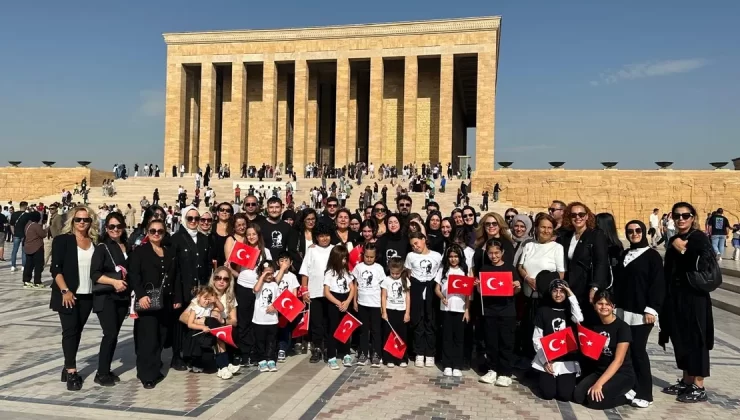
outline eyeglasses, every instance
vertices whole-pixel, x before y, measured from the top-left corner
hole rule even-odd
[[[246,205],[244,206],[249,207],[256,207],[258,204],[254,202],[248,202],[244,204]]]
[[[160,236],[164,234],[166,230],[162,229],[149,229],[148,232],[151,235],[156,235]]]
[[[548,208],[548,212],[550,213],[554,213],[558,211],[562,211],[564,209],[560,208]]]
[[[219,208],[218,211],[222,213],[231,213],[232,211],[231,209],[227,208]]]
[[[215,275],[214,278],[214,282],[220,282],[218,281],[228,282],[229,280],[229,278],[224,276],[219,276]]]
[[[573,219],[577,219],[575,218],[582,219],[583,219],[587,217],[588,213],[584,212],[579,212],[577,213],[573,213],[569,216]]]
[[[200,218],[200,222],[203,223],[212,223],[213,219],[211,218]]]
[[[165,216],[161,213],[157,212],[153,214],[152,217],[153,220],[163,220]]]
[[[470,219],[474,218],[474,214],[465,214],[462,216],[466,219]]]
[[[108,230],[121,230],[125,228],[126,227],[122,224],[111,224],[107,225],[107,227]]]
[[[78,217],[74,217],[73,220],[74,223],[79,223],[88,224],[92,222],[92,218],[88,217],[84,218]]]
[[[514,218],[516,216],[514,215],[506,215],[505,218],[506,220],[510,220]]]
[[[694,216],[693,215],[692,213],[673,213],[672,215],[672,219],[674,220],[678,220],[680,219],[687,220]]]
[[[642,229],[640,228],[637,228],[633,229],[627,229],[626,231],[628,235],[639,234],[637,235],[642,234]]]
[[[386,213],[386,210],[383,208],[375,208],[374,211],[376,213]]]
[[[332,204],[327,204],[326,207],[329,208],[336,208],[337,206],[337,204],[331,203]]]
[[[398,206],[400,208],[410,208],[411,206],[411,204],[409,203],[399,203]]]
[[[197,222],[201,220],[200,216],[187,216],[186,219],[189,222]]]
[[[494,222],[486,222],[485,221],[484,226],[488,228],[489,227],[499,227],[498,222],[492,221]]]

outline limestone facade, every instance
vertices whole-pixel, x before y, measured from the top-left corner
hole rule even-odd
[[[87,179],[88,187],[100,187],[105,179],[111,179],[115,176],[112,172],[80,167],[75,168],[21,167],[2,167],[0,171],[0,198],[17,202],[23,200],[32,200],[51,195],[57,195],[60,200],[62,189],[73,189],[75,184],[81,182],[83,178]]]
[[[487,170],[493,167],[495,91],[501,17],[473,18],[276,30],[257,30],[164,34],[167,50],[167,63],[164,172],[169,174],[173,166],[185,163],[187,173],[209,165],[228,164],[234,173],[244,163],[251,165],[290,163],[301,170],[308,162],[325,163],[337,167],[359,161],[392,164],[437,162],[457,164],[457,155],[465,153],[465,128],[477,126],[478,167]]]

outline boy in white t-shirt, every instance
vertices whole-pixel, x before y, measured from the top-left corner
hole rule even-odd
[[[277,340],[278,326],[278,313],[273,304],[279,294],[278,292],[279,288],[274,276],[276,269],[275,265],[273,261],[264,261],[259,267],[260,276],[253,289],[256,296],[252,321],[254,325],[253,329],[255,338],[255,360],[259,360],[258,366],[260,372],[273,372],[277,371],[276,364],[275,349]]]
[[[278,287],[278,297],[286,290],[288,290],[292,293],[297,296],[299,285],[297,278],[291,271],[292,265],[292,260],[290,254],[286,251],[282,251],[278,259],[279,270],[275,277]],[[286,362],[287,352],[291,344],[291,335],[296,323],[298,322],[299,318],[296,318],[293,322],[289,323],[285,327],[279,328],[278,335],[278,355],[277,362]]]
[[[360,349],[357,363],[364,366],[369,358],[373,367],[380,367],[381,359],[380,355],[384,344],[381,340],[381,283],[385,276],[384,268],[375,262],[377,250],[374,243],[368,243],[364,245],[362,257],[363,261],[357,264],[351,272],[357,283],[357,294],[355,298],[354,307],[362,324],[359,328],[360,334]],[[372,353],[370,349],[370,336],[372,340]]]

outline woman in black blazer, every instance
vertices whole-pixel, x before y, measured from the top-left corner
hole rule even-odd
[[[94,381],[103,386],[112,386],[121,379],[111,371],[111,364],[115,351],[121,327],[128,313],[130,302],[130,290],[127,284],[127,262],[126,243],[127,239],[125,218],[121,213],[113,212],[106,217],[104,225],[105,231],[101,236],[99,244],[94,251],[91,263],[91,278],[94,284],[93,291],[93,311],[97,314],[103,333],[98,358],[98,369]]]
[[[140,307],[137,311],[137,318],[135,322],[136,333],[135,338],[137,350],[137,376],[141,381],[145,389],[152,389],[165,377],[160,373],[162,365],[161,354],[167,336],[167,332],[172,320],[170,315],[173,308],[178,310],[181,305],[173,302],[173,284],[175,276],[175,254],[172,248],[163,244],[166,231],[164,220],[154,219],[149,222],[147,229],[147,242],[137,247],[130,257],[128,277],[130,284],[135,293],[135,297]],[[146,291],[161,290],[161,307],[157,309],[152,308],[153,303]]]
[[[70,210],[61,234],[54,238],[52,245],[52,256],[51,273],[53,278],[50,303],[50,308],[58,313],[62,328],[62,344],[65,360],[61,378],[67,385],[68,390],[77,391],[81,389],[83,381],[77,372],[76,357],[83,330],[91,312],[93,304],[90,272],[91,262],[98,233],[97,229],[98,225],[97,218],[94,212],[86,206],[77,206]]]
[[[177,270],[174,285],[173,303],[180,304],[180,308],[175,310],[172,318],[177,319],[193,298],[198,287],[208,284],[213,267],[211,260],[211,251],[209,243],[209,237],[197,231],[201,217],[197,208],[190,206],[182,210],[183,221],[178,231],[172,235],[172,245],[177,265]],[[181,322],[175,322],[173,330],[172,343],[173,356],[171,364],[172,368],[178,371],[183,371],[187,368],[181,356],[183,339],[187,330]]]
[[[563,219],[563,226],[565,233],[557,238],[564,249],[566,270],[565,278],[584,311],[584,317],[595,316],[595,312],[585,308],[593,308],[591,301],[597,290],[601,290],[611,286],[611,274],[607,240],[603,232],[596,228],[596,217],[585,204],[578,202],[572,202],[566,208]]]

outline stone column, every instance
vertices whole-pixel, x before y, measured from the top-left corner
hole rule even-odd
[[[318,139],[318,126],[319,122],[318,113],[318,93],[319,75],[317,70],[311,71],[309,66],[308,71],[307,103],[306,126],[306,143],[305,154],[307,163],[318,163],[317,155]]]
[[[289,121],[288,120],[288,104],[287,99],[288,81],[286,72],[277,71],[278,80],[277,89],[277,122],[277,139],[276,154],[275,159],[278,166],[281,162],[284,169],[286,162],[286,153],[288,130]]]
[[[452,162],[453,128],[453,119],[454,99],[453,95],[454,87],[454,55],[450,54],[441,55],[440,74],[439,127],[439,161],[445,170],[448,162]]]
[[[246,148],[246,114],[245,110],[246,102],[246,68],[243,62],[233,62],[231,68],[231,84],[230,101],[224,104],[222,127],[222,162],[228,164],[234,177],[240,176],[242,162],[245,162]]]
[[[358,84],[358,77],[357,72],[353,72],[350,65],[350,81],[349,98],[348,121],[348,126],[347,130],[348,134],[347,147],[347,156],[348,162],[356,162],[358,154],[357,145],[357,106]]]
[[[293,158],[292,156],[293,167],[297,175],[301,177],[305,175],[306,156],[307,98],[308,67],[305,59],[299,59],[295,61],[294,114]]]
[[[213,169],[215,164],[214,158],[215,138],[215,111],[216,89],[216,71],[213,63],[208,63],[201,64],[200,114],[200,122],[199,145],[197,167],[186,168],[189,173],[195,173],[199,167],[204,170],[209,162]]]
[[[188,160],[185,155],[186,151],[185,147],[186,109],[186,73],[184,67],[180,64],[169,60],[167,64],[166,87],[165,120],[164,165],[164,174],[171,174],[171,170],[172,166],[178,166]]]
[[[276,165],[275,157],[277,144],[276,134],[277,94],[276,96],[277,82],[277,68],[274,60],[265,60],[263,64],[263,94],[261,130],[263,134],[261,147],[263,159],[267,165]]]
[[[405,56],[404,87],[404,111],[403,120],[404,124],[403,131],[403,151],[402,164],[408,164],[416,161],[416,128],[417,120],[416,116],[417,110],[416,106],[418,90],[418,56]]]
[[[478,55],[477,78],[476,138],[475,161],[475,167],[476,171],[479,175],[485,172],[493,171],[494,167],[495,104],[496,86],[496,52],[479,52]],[[466,168],[461,168],[463,174]]]
[[[383,119],[382,113],[383,105],[384,70],[383,57],[371,57],[370,90],[369,130],[369,143],[368,147],[369,151],[368,156],[369,160],[368,165],[371,161],[377,169],[381,163],[382,149]]]
[[[336,113],[334,159],[334,166],[340,168],[348,163],[351,158],[353,151],[348,149],[348,115],[350,84],[350,70],[349,59],[345,57],[340,57],[337,59],[336,72]]]

